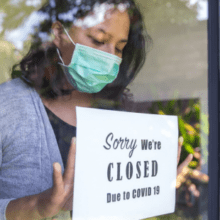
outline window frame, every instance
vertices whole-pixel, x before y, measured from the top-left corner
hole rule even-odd
[[[209,124],[209,145],[208,149],[209,153],[208,162],[209,182],[208,191],[208,219],[213,220],[219,220],[219,157],[219,150],[220,136],[219,127],[220,123],[219,119],[219,107],[220,103],[219,96],[220,92],[219,73],[219,1],[209,0],[208,3],[209,7],[208,8],[209,15],[208,22],[208,92]]]

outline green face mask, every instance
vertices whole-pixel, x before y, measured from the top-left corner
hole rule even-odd
[[[57,50],[59,56],[63,64],[60,63],[64,72],[65,73],[70,84],[79,91],[87,93],[96,93],[100,91],[108,84],[114,81],[118,75],[120,63],[122,62],[122,59],[117,56],[86,46],[74,43],[70,37],[67,31],[64,29],[67,35],[71,41],[75,46],[75,50],[74,50],[71,62],[68,66],[65,65],[62,59],[58,49]]]

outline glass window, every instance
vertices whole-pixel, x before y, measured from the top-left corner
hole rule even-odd
[[[179,115],[179,135],[183,136],[184,140],[180,162],[184,160],[191,152],[194,156],[188,167],[184,168],[182,173],[178,176],[177,183],[176,210],[174,214],[152,218],[150,219],[179,219],[208,219],[208,184],[209,180],[208,173],[208,67],[207,34],[208,0],[136,0],[142,13],[147,31],[145,35],[150,35],[152,42],[148,37],[147,44],[148,53],[144,65],[132,83],[128,85],[127,98],[123,107],[126,111],[158,114]],[[72,16],[75,12],[73,7],[67,14],[67,8],[59,5],[63,0],[51,0],[49,5],[41,8],[47,1],[39,0],[33,1],[1,0],[0,21],[0,63],[1,69],[0,80],[0,84],[11,79],[11,69],[12,65],[18,63],[29,50],[33,42],[38,46],[53,39],[53,34],[49,31],[52,23],[58,19],[65,22],[66,27],[70,27]],[[94,104],[95,107],[111,109],[120,109],[121,103],[101,100]],[[43,47],[48,47],[45,43]]]
[[[180,133],[184,138],[181,161],[190,153],[194,154],[193,161],[189,164],[189,168],[184,170],[186,173],[179,177],[177,188],[177,197],[176,210],[175,214],[156,218],[159,219],[207,219],[208,199],[208,131],[208,90],[207,81],[208,77],[207,50],[207,9],[208,1],[181,1],[173,0],[162,1],[158,0],[150,1],[139,0],[142,10],[144,14],[145,22],[148,33],[153,39],[153,45],[151,50],[148,54],[146,62],[140,73],[129,87],[130,90],[133,95],[132,107],[132,111],[139,112],[147,112],[157,114],[173,114],[179,116],[179,125]]]

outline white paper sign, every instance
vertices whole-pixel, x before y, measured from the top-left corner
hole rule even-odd
[[[80,220],[102,219],[105,220],[111,219],[126,220],[136,220],[174,212],[175,208],[175,193],[177,162],[178,138],[178,122],[176,116],[169,116],[137,113],[133,113],[77,107],[77,131],[76,154],[74,192],[73,211],[73,219]]]

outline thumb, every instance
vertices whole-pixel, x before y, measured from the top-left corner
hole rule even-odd
[[[76,139],[77,138],[73,137],[71,143],[70,149],[69,150],[67,164],[64,174],[63,178],[64,178],[65,183],[72,183],[73,181],[75,169],[75,163],[76,147]]]
[[[183,168],[189,164],[192,160],[193,158],[193,154],[189,154],[185,160],[178,166],[177,171],[177,175],[178,175],[182,172]]]
[[[53,193],[56,193],[63,189],[64,186],[62,185],[64,185],[63,182],[62,172],[61,165],[57,162],[53,164]]]

